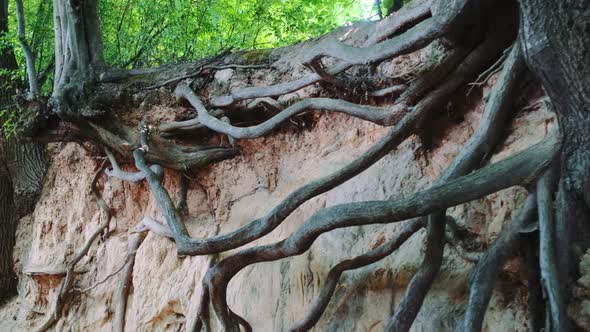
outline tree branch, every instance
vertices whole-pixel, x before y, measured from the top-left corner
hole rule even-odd
[[[35,57],[26,39],[25,19],[22,0],[15,0],[16,4],[16,8],[18,33],[18,37],[19,43],[22,49],[25,58],[27,75],[29,84],[29,97],[31,98],[39,94],[39,87],[37,81],[37,76],[35,68]]]

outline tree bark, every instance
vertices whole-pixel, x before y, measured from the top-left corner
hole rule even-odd
[[[15,239],[15,233],[18,219],[26,214],[31,213],[42,188],[43,182],[47,167],[45,147],[39,144],[18,142],[15,138],[7,138],[2,131],[0,139],[0,284],[0,301],[16,293],[16,276],[13,270],[13,250]],[[12,99],[16,92],[16,88],[20,86],[21,82],[5,80],[3,79],[0,88],[0,109],[4,110],[15,111]],[[18,70],[18,66],[12,47],[5,47],[0,50],[0,69],[11,70]],[[8,32],[8,0],[0,0],[0,38]]]
[[[563,147],[558,167],[560,172],[555,207],[556,234],[554,240],[560,278],[560,283],[569,289],[577,274],[576,269],[579,256],[587,249],[590,243],[590,152],[590,83],[590,39],[588,33],[590,26],[590,3],[586,1],[567,0],[559,1],[524,0],[519,2],[521,10],[521,31],[524,38],[523,48],[528,65],[541,81],[550,98],[557,114],[560,130],[563,134]]]

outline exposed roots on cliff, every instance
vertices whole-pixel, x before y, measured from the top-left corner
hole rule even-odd
[[[415,220],[407,221],[403,227],[396,235],[396,236],[384,244],[364,254],[351,259],[342,261],[332,268],[329,272],[317,298],[311,309],[304,318],[291,327],[289,331],[308,331],[316,324],[325,310],[337,286],[339,279],[343,272],[367,266],[376,262],[390,255],[415,233],[426,225],[425,220],[421,218]]]
[[[404,296],[387,324],[386,331],[409,331],[442,265],[447,224],[447,208],[472,201],[513,186],[523,186],[530,190],[526,203],[476,264],[470,283],[470,294],[463,326],[466,331],[479,331],[497,278],[504,264],[522,243],[521,238],[537,231],[534,221],[538,213],[539,248],[527,247],[527,260],[532,280],[529,284],[531,308],[544,306],[539,289],[547,293],[549,331],[568,331],[570,326],[566,313],[568,273],[572,268],[573,249],[567,248],[570,239],[575,239],[568,221],[587,218],[590,201],[590,142],[576,137],[574,132],[589,129],[587,113],[588,87],[578,85],[585,77],[578,77],[576,87],[584,93],[563,97],[558,93],[569,90],[568,76],[552,82],[549,68],[557,66],[570,76],[584,70],[570,68],[551,52],[545,52],[550,38],[536,10],[547,6],[538,0],[504,1],[481,0],[434,1],[424,0],[407,6],[395,15],[375,24],[356,45],[349,45],[332,36],[317,39],[295,58],[308,70],[301,78],[268,86],[248,86],[207,98],[199,90],[207,79],[194,83],[205,68],[212,70],[227,68],[210,59],[191,67],[181,74],[161,69],[146,70],[141,73],[121,71],[102,76],[102,82],[127,82],[128,86],[141,82],[140,90],[164,89],[189,103],[196,112],[195,118],[183,115],[181,120],[148,125],[142,121],[139,130],[119,123],[90,106],[92,116],[70,115],[75,105],[67,105],[67,89],[53,96],[59,107],[55,112],[65,121],[45,132],[46,137],[62,140],[90,140],[104,147],[112,168],[105,171],[109,176],[130,182],[146,181],[167,225],[146,216],[129,237],[129,252],[116,295],[115,331],[122,331],[125,324],[125,310],[136,251],[147,230],[174,240],[178,255],[211,255],[209,269],[203,279],[198,313],[191,330],[199,331],[209,323],[209,305],[213,308],[224,329],[228,331],[251,330],[249,322],[228,306],[227,286],[237,273],[254,264],[275,261],[305,253],[320,235],[338,229],[357,226],[403,222],[398,232],[386,243],[357,257],[340,262],[330,270],[318,298],[306,316],[292,327],[291,331],[307,331],[316,324],[328,306],[343,272],[372,264],[390,255],[421,228],[426,227],[425,252],[422,264],[409,283]],[[299,187],[261,217],[229,233],[202,238],[191,237],[186,226],[188,179],[183,176],[179,203],[175,205],[163,183],[164,167],[185,171],[234,157],[239,153],[239,140],[265,136],[308,111],[338,112],[390,128],[379,140],[358,157],[335,172]],[[465,96],[463,89],[474,81],[487,80],[495,71],[500,71],[488,97],[477,130],[431,188],[394,200],[354,202],[327,207],[319,210],[282,241],[239,250],[218,261],[216,254],[239,248],[261,238],[274,230],[301,205],[357,176],[379,161],[414,134],[420,136],[426,148],[437,118],[457,95]],[[501,161],[489,164],[490,158],[503,141],[506,129],[514,116],[515,100],[529,74],[528,67],[541,78],[559,117],[559,130],[550,131],[543,141]],[[363,92],[375,99],[395,94],[398,98],[386,106],[367,105],[363,99],[344,100],[352,85],[346,72],[355,68],[355,75],[366,75],[382,62],[428,47],[431,52],[416,72],[413,82],[399,77]],[[107,218],[68,267],[54,311],[41,330],[51,327],[61,312],[73,281],[73,267],[86,253],[95,238],[108,227],[110,211],[94,187],[104,164],[93,180],[93,191]],[[319,82],[322,95],[286,103],[280,97]],[[261,110],[273,110],[273,117],[251,116],[248,126],[236,125],[237,110]],[[114,154],[125,157],[133,156],[138,172],[122,171]],[[541,317],[532,314],[531,326],[540,326]],[[545,39],[531,38],[532,31],[538,31]],[[182,144],[182,135],[191,137],[192,141]],[[224,137],[228,135],[229,145],[209,142],[223,142]],[[536,13],[525,20],[522,13]],[[575,245],[582,248],[581,235]],[[562,262],[555,259],[562,254],[566,256]],[[550,21],[552,28],[563,23]],[[518,4],[522,21],[518,22]]]

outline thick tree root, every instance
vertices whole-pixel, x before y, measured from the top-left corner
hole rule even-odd
[[[425,20],[404,32],[403,34],[369,46],[357,47],[344,44],[334,38],[329,39],[316,45],[303,56],[302,63],[310,64],[319,60],[324,57],[332,57],[343,61],[348,64],[358,65],[372,63],[378,63],[388,59],[413,52],[424,47],[434,40],[449,32],[454,27],[462,24],[464,25],[475,22],[479,16],[486,15],[485,10],[490,9],[491,1],[482,1],[466,0],[449,3],[439,0],[434,5],[433,17]]]
[[[244,100],[266,97],[275,97],[296,91],[310,85],[323,80],[319,74],[314,72],[293,81],[273,85],[264,87],[250,87],[242,88],[232,92],[230,95],[214,97],[209,102],[210,107],[226,107]],[[427,7],[430,7],[430,1],[425,1],[417,10],[415,6],[407,6],[395,15],[395,19],[390,20],[392,25],[391,30],[383,29],[376,29],[378,30],[373,39],[369,38],[365,43],[365,46],[372,45],[385,39],[400,29],[417,22],[428,16],[430,11]],[[442,31],[438,33],[429,33],[434,29],[426,30],[421,28],[427,24],[423,24],[420,28],[416,29],[409,33],[405,33],[395,38],[396,42],[390,42],[390,44],[397,43],[398,52],[389,52],[388,56],[392,57],[396,55],[406,54],[418,48],[413,45],[419,43],[424,46],[443,33]],[[351,67],[351,63],[339,63],[325,69],[325,73],[331,77],[346,70]]]
[[[537,198],[535,193],[531,193],[528,197],[520,212],[516,215],[509,225],[505,226],[501,233],[493,244],[486,252],[473,271],[470,280],[470,289],[469,300],[465,317],[463,331],[475,332],[482,330],[483,321],[494,287],[496,279],[505,263],[510,256],[514,254],[521,240],[521,232],[532,222],[536,219]]]
[[[498,142],[511,109],[511,105],[524,69],[524,63],[520,49],[517,42],[510,55],[501,76],[495,85],[477,130],[436,183],[441,184],[465,174],[477,168],[492,151]],[[423,301],[429,290],[441,266],[444,252],[444,231],[445,211],[442,210],[429,216],[429,222],[426,249],[423,262],[419,270],[412,279],[401,302],[385,330],[389,331],[408,331],[422,306]]]
[[[430,288],[439,271],[442,264],[445,241],[445,229],[446,223],[444,210],[428,216],[428,229],[426,237],[427,242],[423,261],[419,269],[410,282],[406,290],[405,295],[385,329],[385,331],[408,331],[417,315]]]
[[[541,276],[539,264],[539,259],[537,254],[539,249],[538,232],[520,235],[526,238],[522,240],[524,253],[527,266],[528,280],[528,331],[535,332],[541,332],[545,321],[544,315],[545,311],[545,303],[543,297],[541,282]]]
[[[211,300],[217,315],[226,330],[233,330],[226,300],[227,285],[234,275],[247,266],[257,263],[271,261],[302,254],[308,249],[319,235],[338,228],[393,222],[425,215],[449,207],[464,203],[512,186],[529,183],[537,177],[555,157],[560,147],[558,135],[551,135],[542,142],[517,155],[490,165],[480,170],[397,201],[373,201],[338,205],[320,210],[309,219],[294,233],[285,240],[272,244],[245,249],[224,259],[208,271],[206,280],[210,290]]]
[[[390,37],[402,29],[408,26],[426,18],[432,14],[430,8],[432,4],[433,0],[426,0],[424,1],[413,1],[403,7],[403,9],[385,18],[377,23],[374,28],[375,32],[369,35],[369,37],[365,43],[365,45],[371,45],[376,44]]]
[[[288,330],[294,332],[308,331],[316,324],[327,307],[343,272],[363,267],[374,263],[390,255],[415,233],[426,225],[423,218],[417,219],[405,222],[404,226],[396,235],[396,236],[381,246],[355,258],[343,261],[339,263],[330,270],[318,297],[310,310],[303,319]]]
[[[113,331],[118,332],[124,331],[127,303],[129,292],[131,287],[136,254],[141,244],[145,238],[145,232],[135,233],[130,236],[128,247],[128,251],[125,265],[119,281],[119,284],[115,293],[114,300],[115,306],[113,324]]]
[[[559,275],[555,253],[554,244],[559,240],[554,237],[555,233],[555,221],[552,206],[553,199],[552,195],[554,186],[554,180],[552,177],[551,171],[547,171],[539,180],[537,184],[537,196],[540,242],[540,246],[539,253],[541,277],[543,289],[547,297],[548,307],[550,315],[546,321],[551,325],[544,328],[548,331],[569,331],[569,324],[563,294],[563,286],[558,279]]]
[[[343,113],[368,121],[385,126],[389,126],[395,124],[393,120],[401,118],[400,114],[384,108],[360,105],[337,99],[321,98],[307,98],[290,106],[268,120],[260,124],[249,127],[236,127],[226,123],[218,119],[209,113],[196,94],[185,84],[179,84],[175,90],[175,94],[180,97],[186,98],[197,111],[199,123],[216,132],[225,134],[236,139],[251,138],[255,138],[263,136],[276,128],[282,123],[296,115],[312,109],[338,112]],[[188,125],[193,127],[194,121],[188,120]]]

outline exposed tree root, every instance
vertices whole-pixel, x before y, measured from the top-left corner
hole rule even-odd
[[[407,109],[430,90],[444,79],[465,57],[469,50],[463,47],[457,47],[443,56],[440,62],[414,82],[410,86],[400,97],[396,104],[389,109],[359,105],[344,101],[325,98],[309,98],[295,104],[284,110],[280,104],[268,97],[255,99],[245,109],[249,109],[263,102],[281,112],[262,124],[250,127],[233,127],[220,124],[220,120],[214,119],[222,116],[224,112],[218,109],[205,114],[203,104],[187,85],[179,85],[177,89],[176,94],[189,100],[200,114],[197,118],[179,122],[171,122],[160,125],[159,130],[165,132],[170,132],[176,130],[188,130],[206,127],[227,134],[232,133],[250,138],[257,137],[269,132],[281,123],[293,116],[309,109],[321,109],[341,112],[383,125],[394,125]],[[451,82],[443,85],[447,87],[444,93],[456,89],[464,81],[460,72],[452,76]],[[381,96],[399,91],[404,85],[397,85],[392,87],[381,90],[375,92],[376,96]],[[485,61],[485,52],[479,52],[480,61]],[[202,118],[210,125],[207,126],[200,122]],[[473,72],[477,72],[477,68],[472,68]]]
[[[393,128],[376,144],[361,156],[339,171],[302,187],[290,195],[265,216],[231,233],[207,239],[194,239],[190,237],[183,222],[173,205],[169,195],[161,185],[161,181],[146,165],[144,159],[145,152],[139,149],[134,152],[137,167],[146,174],[151,174],[147,179],[177,244],[177,250],[179,254],[198,255],[215,253],[232,249],[250,242],[267,234],[274,229],[295,209],[307,200],[331,189],[363,171],[376,162],[392,149],[412,134],[417,121],[437,107],[441,106],[452,92],[467,81],[499,52],[505,47],[507,37],[496,38],[492,37],[474,49],[441,86],[432,91],[426,98],[419,103]],[[432,84],[429,82],[421,81],[417,84]]]
[[[156,135],[150,138],[150,149],[145,158],[154,163],[170,168],[178,170],[185,171],[191,168],[200,167],[219,161],[233,157],[238,154],[238,149],[233,147],[201,146],[185,146],[179,145],[170,140],[160,138]],[[90,123],[89,127],[82,129],[83,133],[87,136],[91,137],[94,141],[115,151],[122,155],[129,155],[137,148],[140,140],[136,130],[123,126],[117,126],[105,122],[101,123]]]
[[[487,42],[474,50],[440,87],[436,89],[415,107],[381,139],[367,151],[348,165],[334,173],[305,185],[292,193],[264,217],[256,220],[231,233],[207,239],[191,239],[179,216],[171,211],[173,206],[168,194],[161,185],[157,177],[147,177],[149,183],[176,241],[177,251],[182,254],[193,255],[211,254],[236,248],[267,234],[278,226],[289,214],[306,201],[337,186],[360,173],[372,165],[412,134],[418,121],[431,111],[442,105],[450,93],[463,84],[486,62],[491,59],[490,51],[498,47],[497,42]],[[137,167],[147,175],[151,172],[144,160],[144,152],[137,149],[134,153]]]
[[[36,331],[43,332],[49,330],[57,321],[61,317],[62,313],[66,308],[66,306],[70,292],[73,286],[76,273],[74,269],[77,263],[87,254],[95,239],[99,237],[104,231],[108,229],[112,215],[110,209],[95,186],[100,176],[106,168],[106,160],[95,174],[91,184],[91,190],[100,208],[105,212],[106,216],[105,220],[88,239],[84,245],[67,265],[66,275],[60,286],[56,300],[52,310],[45,322]]]
[[[168,227],[160,222],[150,217],[146,216],[142,219],[142,220],[141,224],[147,228],[145,229],[147,229],[156,234],[162,237],[168,238],[170,239],[174,239],[174,237],[172,233]]]
[[[398,84],[400,85],[395,85],[385,88],[376,90],[369,92],[369,96],[376,97],[383,97],[394,94],[398,94],[407,89],[407,86],[403,84]]]
[[[502,232],[474,269],[464,327],[466,331],[480,331],[495,282],[503,264],[516,248],[538,209],[539,247],[526,246],[529,275],[530,329],[541,329],[542,316],[536,308],[547,306],[546,331],[569,331],[565,292],[572,281],[575,258],[588,247],[589,227],[583,223],[590,217],[590,141],[586,134],[590,129],[587,55],[590,45],[586,37],[589,5],[581,1],[566,0],[558,4],[541,0],[520,0],[520,35],[508,53],[497,59],[516,36],[515,3],[510,1],[476,0],[418,0],[377,24],[362,26],[356,36],[367,37],[363,44],[348,45],[329,36],[309,45],[297,59],[313,71],[296,80],[265,87],[248,87],[209,99],[207,108],[187,84],[178,84],[175,94],[188,100],[198,113],[198,118],[158,125],[163,135],[149,136],[150,125],[143,123],[139,133],[104,116],[113,108],[108,86],[104,92],[95,83],[122,85],[131,92],[169,86],[202,73],[204,69],[258,68],[262,65],[218,65],[221,55],[193,64],[137,71],[110,71],[96,78],[105,69],[96,0],[81,1],[54,0],[55,62],[54,88],[48,107],[54,114],[43,123],[55,126],[55,115],[60,118],[58,128],[47,129],[50,138],[92,141],[105,146],[112,168],[107,175],[134,183],[146,179],[168,226],[146,216],[129,236],[129,250],[115,297],[114,331],[123,331],[136,251],[148,230],[175,241],[178,255],[214,254],[243,246],[271,232],[306,201],[338,186],[369,168],[413,134],[425,136],[424,124],[446,105],[455,91],[477,78],[470,88],[481,85],[503,65],[477,130],[432,188],[395,201],[373,201],[343,204],[319,210],[286,239],[269,245],[255,246],[234,253],[217,263],[215,255],[203,280],[198,316],[190,330],[200,330],[208,321],[210,303],[226,331],[251,330],[249,323],[227,305],[227,286],[236,274],[249,265],[291,257],[306,252],[321,234],[340,228],[373,224],[384,224],[420,217],[407,223],[390,242],[355,258],[338,263],[329,273],[325,284],[310,312],[291,329],[300,332],[313,327],[324,312],[343,272],[371,264],[389,255],[427,222],[426,250],[421,267],[412,279],[386,330],[405,332],[410,329],[442,264],[445,241],[446,209],[512,186],[537,184],[520,213]],[[392,128],[363,154],[338,171],[298,188],[262,217],[230,233],[203,239],[191,238],[182,218],[187,213],[187,180],[183,177],[180,203],[176,207],[163,185],[164,167],[182,170],[206,165],[238,155],[234,140],[264,136],[298,114],[312,110],[339,112]],[[434,42],[445,47],[441,58],[434,55],[432,68],[423,67],[409,87],[395,79],[387,81],[394,86],[366,93],[368,98],[401,94],[393,106],[387,108],[368,106],[330,98],[309,98],[284,108],[275,98],[315,83],[345,91],[350,84],[339,75],[356,65],[369,65],[369,71],[383,61],[421,49]],[[525,70],[524,58],[539,78],[555,106],[561,136],[554,134],[523,152],[480,169],[501,139]],[[92,182],[92,191],[107,217],[68,264],[53,309],[39,330],[45,331],[54,325],[70,301],[77,263],[87,254],[94,240],[109,227],[111,211],[94,186],[105,167],[103,163]],[[202,128],[228,136],[231,146],[184,146],[163,137]],[[240,128],[230,123],[231,111],[217,109],[240,104],[247,110],[264,108],[278,113],[262,123]],[[18,37],[24,52],[32,95],[40,91],[30,47],[26,44],[22,0],[17,0]],[[139,172],[127,172],[120,169],[112,152],[125,156],[132,154]],[[559,165],[555,187],[549,165]],[[322,60],[327,57],[335,59],[330,66]],[[541,289],[545,291],[547,304],[542,303]],[[114,272],[91,289],[119,272]]]
[[[445,241],[445,229],[446,223],[444,210],[428,216],[428,226],[426,238],[426,247],[424,255],[424,259],[419,269],[410,282],[406,290],[405,295],[385,329],[385,331],[408,331],[417,315],[430,288],[442,264]]]
[[[569,326],[563,294],[563,287],[558,279],[559,274],[557,268],[554,244],[558,240],[554,238],[555,232],[555,221],[552,206],[553,199],[552,195],[554,186],[554,180],[552,177],[551,171],[547,171],[539,180],[537,186],[537,198],[538,202],[540,245],[539,253],[541,277],[544,293],[546,294],[550,316],[546,321],[551,325],[544,327],[548,331],[569,331]]]
[[[321,59],[323,57],[332,57],[341,60],[350,65],[361,65],[371,63],[377,63],[398,56],[411,53],[420,49],[426,46],[435,39],[443,35],[445,31],[435,24],[434,18],[429,18],[413,27],[402,34],[377,44],[360,48],[344,44],[335,39],[328,39],[316,45],[310,50],[305,55],[300,61],[305,64],[310,64]]]
[[[528,197],[520,212],[516,215],[509,225],[505,226],[496,240],[493,244],[486,252],[473,271],[470,280],[470,289],[469,300],[465,317],[463,331],[481,331],[484,317],[494,288],[497,277],[508,258],[515,253],[521,239],[521,231],[529,224],[536,219],[537,198],[535,193],[531,193]]]
[[[405,222],[403,228],[390,240],[386,243],[364,254],[351,259],[345,260],[339,263],[330,270],[318,297],[312,307],[303,319],[295,324],[288,330],[294,332],[307,331],[315,325],[327,307],[343,272],[363,267],[374,263],[390,255],[415,233],[426,225],[424,219],[421,218]]]
[[[260,137],[270,132],[282,123],[293,116],[312,109],[319,110],[326,110],[344,113],[365,120],[375,123],[387,126],[395,124],[391,121],[402,116],[396,113],[392,114],[386,109],[378,107],[359,105],[342,100],[325,98],[308,98],[293,104],[270,119],[260,124],[250,127],[235,127],[220,120],[209,114],[205,107],[193,91],[185,84],[180,84],[175,91],[176,95],[186,98],[198,112],[198,121],[204,126],[217,132],[225,134],[238,139]]]
[[[463,0],[450,3],[443,1],[435,1],[433,5],[436,10],[432,10],[433,17],[425,20],[400,35],[370,46],[366,45],[360,48],[344,44],[334,38],[329,39],[316,45],[303,56],[302,63],[307,64],[317,61],[324,57],[332,57],[344,61],[345,63],[358,65],[370,63],[378,63],[387,59],[418,50],[426,46],[433,40],[442,36],[458,25],[474,24],[481,15],[486,15],[485,11],[490,9],[491,1],[479,1],[475,7],[473,0]]]
[[[365,45],[371,45],[376,44],[390,37],[402,29],[421,20],[426,18],[432,14],[430,8],[432,4],[433,0],[426,0],[424,1],[414,1],[404,6],[403,9],[385,18],[376,24],[374,29],[375,33],[370,34],[369,37],[365,43]]]
[[[553,134],[543,141],[514,156],[485,167],[480,170],[397,201],[374,201],[344,204],[320,210],[309,219],[294,233],[286,239],[272,244],[245,249],[224,259],[208,271],[206,280],[211,294],[211,301],[218,317],[226,330],[234,330],[226,301],[227,286],[232,277],[245,267],[257,263],[271,261],[302,254],[308,249],[319,235],[334,229],[371,224],[389,223],[425,215],[449,207],[468,202],[511,186],[529,183],[539,175],[555,157],[560,147],[558,135]]]
[[[113,324],[113,331],[120,332],[124,330],[128,296],[131,287],[136,253],[139,247],[145,238],[145,232],[140,233],[135,233],[130,236],[128,247],[128,251],[124,268],[119,281],[119,284],[115,293],[114,300],[115,306]]]
[[[437,182],[441,184],[476,169],[492,151],[498,142],[508,116],[513,98],[517,90],[519,81],[524,70],[524,61],[519,47],[514,47],[512,51],[500,78],[494,88],[491,96],[476,132],[446,170]],[[423,301],[429,290],[441,266],[444,250],[445,211],[443,210],[429,216],[429,222],[426,249],[423,262],[419,270],[412,279],[401,302],[386,329],[388,331],[408,331],[422,306]]]
[[[541,282],[541,276],[539,264],[539,258],[537,254],[539,249],[538,232],[521,235],[526,238],[522,240],[524,253],[527,266],[528,280],[528,331],[535,332],[541,332],[545,321],[544,315],[545,311],[545,303],[543,297]]]
[[[189,213],[189,209],[187,201],[187,198],[189,186],[189,179],[186,175],[182,174],[180,176],[180,186],[179,199],[177,205],[177,209],[181,214],[183,216],[187,216]]]
[[[293,81],[273,85],[264,87],[250,87],[242,88],[232,92],[230,95],[214,97],[209,102],[210,107],[227,107],[240,101],[264,97],[275,97],[299,90],[300,89],[320,81],[323,78],[317,73],[311,73]],[[367,46],[381,41],[402,28],[415,23],[428,16],[429,13],[430,1],[425,1],[417,10],[415,6],[406,6],[395,15],[393,19],[389,20],[392,25],[391,30],[383,29],[378,29],[374,39],[368,39],[364,45]],[[423,47],[443,33],[436,34],[436,33],[427,34],[433,30],[419,31],[426,24],[422,24],[421,28],[415,29],[409,33],[406,32],[398,37],[395,36],[398,49],[397,53],[389,51],[388,56],[392,57],[396,55],[406,54],[417,48],[412,44],[420,43]],[[346,70],[351,67],[351,63],[339,63],[324,70],[327,75],[333,76]]]
[[[112,169],[105,169],[105,174],[110,177],[113,177],[126,182],[135,183],[141,181],[145,179],[145,174],[142,172],[132,172],[122,171],[117,162],[115,157],[109,148],[105,148],[105,153],[111,165]],[[153,171],[152,172],[161,174],[163,172],[162,168],[158,165],[153,165],[149,168]]]

